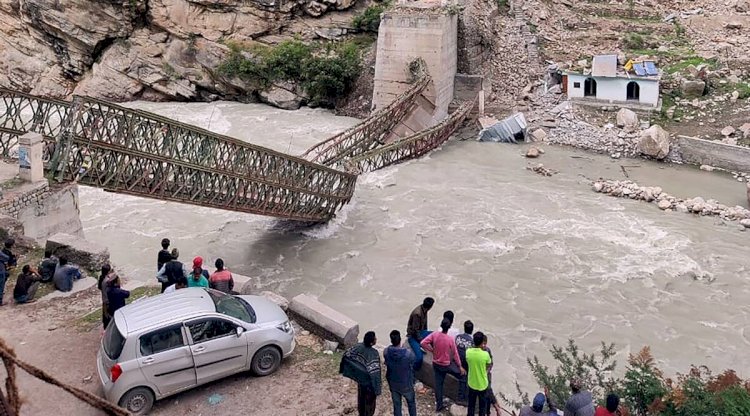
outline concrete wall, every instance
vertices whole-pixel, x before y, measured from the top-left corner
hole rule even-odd
[[[585,80],[588,78],[594,78],[597,83],[597,92],[596,99],[611,103],[620,102],[629,102],[627,99],[627,86],[629,82],[636,82],[640,88],[640,99],[637,103],[650,105],[656,107],[659,101],[659,82],[654,80],[641,79],[635,78],[631,79],[623,78],[591,77],[584,75],[568,74],[568,80],[567,93],[569,98],[584,98],[584,92]],[[579,87],[575,89],[575,83],[580,83]]]
[[[476,98],[477,100],[476,104],[470,115],[479,116],[484,115],[484,86],[485,80],[483,76],[477,75],[458,74],[455,76],[454,87],[454,102],[449,111],[454,111],[454,107],[457,108],[460,103],[472,100]]]
[[[22,222],[25,235],[40,242],[46,240],[49,236],[59,233],[64,233],[83,237],[83,229],[80,219],[78,188],[74,183],[62,187],[51,189],[28,205],[19,210],[15,218]]]
[[[454,79],[457,68],[457,16],[448,14],[446,10],[403,7],[384,13],[380,26],[378,38],[374,85],[373,108],[377,109],[387,105],[408,88],[410,76],[408,66],[414,60],[421,57],[427,64],[433,83],[423,95],[434,106],[434,110],[420,118],[417,123],[411,123],[409,127],[420,130],[438,123],[448,114],[449,107],[454,95]],[[423,109],[431,107],[422,105]]]
[[[677,143],[679,151],[684,161],[698,165],[708,165],[733,171],[746,172],[750,172],[750,148],[726,144],[721,142],[711,141],[683,136],[678,136]]]

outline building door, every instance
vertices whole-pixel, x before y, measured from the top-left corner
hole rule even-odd
[[[639,84],[633,81],[632,81],[627,84],[627,100],[639,101],[640,95],[640,89]]]
[[[587,78],[585,81],[584,86],[584,96],[587,97],[596,97],[597,91],[597,83],[595,79],[591,78]]]

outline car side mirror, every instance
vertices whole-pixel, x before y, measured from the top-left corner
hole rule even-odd
[[[245,329],[243,327],[239,326],[237,327],[236,328],[236,333],[237,337],[240,337],[245,331]]]

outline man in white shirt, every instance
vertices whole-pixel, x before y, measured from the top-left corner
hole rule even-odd
[[[187,279],[184,277],[178,277],[176,283],[166,288],[163,293],[170,293],[180,289],[186,288],[188,285]]]

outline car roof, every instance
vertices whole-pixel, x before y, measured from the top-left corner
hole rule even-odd
[[[135,333],[149,328],[182,322],[186,319],[207,313],[216,313],[215,304],[205,289],[195,287],[180,289],[170,293],[166,293],[138,300],[118,310],[115,317],[116,322],[124,335]],[[124,327],[120,324],[124,322]]]

